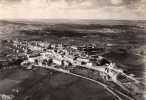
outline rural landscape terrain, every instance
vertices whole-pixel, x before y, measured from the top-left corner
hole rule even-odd
[[[144,100],[145,81],[144,72],[145,74],[146,40],[146,22],[141,20],[134,21],[122,20],[121,21],[115,20],[36,20],[31,21],[29,20],[21,21],[23,20],[8,20],[1,20],[0,23],[0,100]],[[112,79],[110,75],[102,77],[102,75],[97,75],[96,68],[90,67],[89,69],[86,67],[82,67],[73,63],[67,62],[67,67],[65,70],[63,66],[66,62],[62,64],[57,64],[62,67],[36,67],[35,68],[36,64],[32,63],[33,67],[28,65],[24,67],[23,64],[26,58],[22,58],[21,54],[25,55],[25,57],[29,56],[34,53],[36,54],[36,51],[43,55],[45,53],[49,51],[49,53],[54,51],[58,53],[58,49],[66,50],[70,51],[70,46],[74,49],[79,48],[81,49],[84,48],[86,56],[90,57],[91,56],[95,55],[94,58],[100,56],[117,65],[123,72],[119,72],[130,78],[129,78],[127,83],[118,83],[117,80]],[[133,79],[136,83],[130,84],[129,79]],[[81,56],[80,52],[84,52],[83,50],[76,50]],[[50,62],[47,66],[53,66]],[[127,86],[129,90],[126,90],[125,86]],[[34,47],[37,47],[37,50],[34,50]],[[82,62],[82,65],[85,65],[84,62]],[[92,52],[93,48],[96,50]],[[59,58],[58,55],[55,59]],[[40,64],[37,65],[42,66]],[[64,69],[60,71],[60,69]]]

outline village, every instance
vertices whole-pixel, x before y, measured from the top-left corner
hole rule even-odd
[[[72,46],[61,44],[50,43],[46,41],[30,41],[14,40],[12,41],[4,41],[12,48],[14,48],[12,50],[15,54],[15,60],[12,60],[16,63],[22,68],[24,68],[28,70],[32,70],[36,68],[40,68],[49,69],[61,72],[88,79],[92,81],[100,82],[106,84],[111,83],[110,85],[113,90],[114,88],[112,84],[116,85],[121,92],[127,94],[125,95],[131,95],[131,97],[129,96],[127,97],[132,99],[131,90],[132,88],[136,93],[138,92],[139,93],[141,91],[135,91],[134,88],[129,85],[129,83],[133,84],[139,84],[140,82],[131,75],[128,75],[121,69],[113,62],[107,59],[102,56],[96,54],[97,49],[95,45],[83,46],[78,47],[76,46]],[[10,55],[6,55],[10,58]]]
[[[126,75],[123,71],[123,70],[117,67],[115,63],[101,56],[97,55],[96,54],[96,46],[94,45],[78,47],[74,46],[69,46],[61,44],[52,44],[47,42],[37,41],[29,41],[31,42],[23,41],[13,41],[13,46],[15,46],[16,50],[17,53],[26,57],[26,61],[25,59],[22,63],[21,61],[21,66],[28,68],[26,69],[31,69],[35,66],[40,66],[38,67],[46,66],[46,67],[50,66],[54,64],[56,66],[60,66],[60,69],[62,69],[66,71],[70,71],[70,69],[73,69],[77,67],[78,66],[80,66],[80,68],[85,68],[101,72],[105,78],[107,80],[111,80],[115,82],[118,82],[118,76],[123,75],[125,78],[126,80],[126,77],[131,80],[136,82],[138,81],[134,79],[134,77]],[[91,54],[87,54],[90,52],[95,52]]]

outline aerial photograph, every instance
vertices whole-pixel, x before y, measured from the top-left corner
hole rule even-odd
[[[0,100],[146,100],[146,83],[145,79],[146,53],[146,0],[0,0]]]

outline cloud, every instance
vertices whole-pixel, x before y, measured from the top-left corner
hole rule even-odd
[[[111,4],[115,5],[119,5],[123,3],[123,0],[111,0]]]
[[[133,19],[143,19],[145,18],[145,14],[144,10],[146,6],[146,0],[18,0],[12,3],[13,0],[8,0],[10,1],[4,0],[0,2],[0,18],[11,18],[16,19],[14,18],[23,19],[29,19],[52,18],[57,18],[76,19]]]

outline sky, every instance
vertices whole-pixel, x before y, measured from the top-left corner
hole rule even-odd
[[[0,19],[103,19],[122,20],[146,20],[146,0],[0,0]]]

